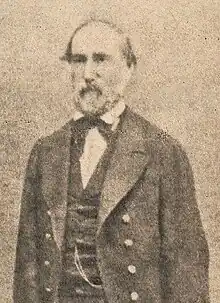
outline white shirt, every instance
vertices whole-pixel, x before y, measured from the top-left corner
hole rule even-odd
[[[107,146],[107,144],[103,136],[98,131],[97,127],[90,129],[85,139],[84,151],[80,158],[81,174],[84,189],[87,185],[92,175],[96,168],[98,163],[104,152]],[[102,120],[108,124],[112,124],[112,128],[110,128],[114,131],[116,129],[119,122],[119,118],[125,109],[125,105],[123,101],[119,101],[114,108],[100,117]],[[81,112],[75,112],[74,117],[73,117],[75,121],[84,116]]]

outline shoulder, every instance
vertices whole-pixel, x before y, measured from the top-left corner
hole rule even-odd
[[[66,142],[70,139],[71,133],[71,127],[73,123],[73,120],[70,120],[64,125],[60,128],[54,131],[54,132],[49,135],[42,137],[39,138],[34,145],[33,150],[47,151],[56,147],[62,146],[66,144],[65,142]]]
[[[187,158],[186,153],[183,147],[177,139],[172,137],[172,136],[165,131],[138,114],[134,112],[131,110],[129,110],[130,119],[133,120],[132,124],[137,128],[137,132],[139,136],[141,136],[146,143],[146,148],[150,147],[154,153],[158,155],[163,158],[175,157],[177,158],[181,157],[183,158]]]

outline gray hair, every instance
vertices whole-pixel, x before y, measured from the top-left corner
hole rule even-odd
[[[66,61],[71,64],[72,58],[72,48],[73,40],[75,36],[78,31],[92,23],[99,23],[105,24],[114,30],[121,35],[124,35],[123,31],[120,29],[114,24],[110,22],[104,20],[98,19],[91,19],[82,23],[76,28],[71,37],[68,43],[64,54],[59,60]],[[126,61],[128,68],[132,66],[136,67],[137,63],[137,59],[134,53],[131,42],[129,38],[130,37],[125,36],[125,41],[123,42],[122,49],[122,54]]]

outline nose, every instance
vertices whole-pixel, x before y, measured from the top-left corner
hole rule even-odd
[[[88,60],[86,63],[84,71],[84,80],[88,83],[90,83],[94,81],[95,79],[96,72],[95,65],[92,61],[93,60]]]

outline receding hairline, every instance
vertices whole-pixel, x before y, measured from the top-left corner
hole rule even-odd
[[[74,31],[70,39],[71,49],[73,52],[75,43],[78,43],[78,41],[81,41],[81,34],[82,34],[84,38],[84,33],[89,34],[88,39],[90,35],[91,34],[93,38],[93,29],[96,30],[96,27],[101,34],[102,39],[107,39],[107,41],[111,35],[111,39],[113,36],[116,42],[117,41],[120,52],[122,51],[122,50],[125,46],[128,38],[123,31],[114,24],[107,21],[104,21],[99,19],[97,20],[92,20],[86,21],[80,24]],[[94,33],[95,37],[96,40],[96,33]]]
[[[91,18],[91,19],[85,21],[80,24],[74,31],[71,37],[71,40],[73,40],[77,33],[84,28],[85,28],[91,25],[100,24],[106,26],[111,29],[113,30],[123,38],[123,35],[125,38],[125,33],[115,24],[111,22],[101,19],[95,19]]]
[[[101,19],[95,19],[91,18],[83,22],[76,28],[71,36],[69,41],[67,45],[66,51],[64,55],[65,56],[60,57],[61,60],[70,62],[71,58],[72,52],[73,41],[77,33],[84,28],[90,25],[95,24],[100,24],[106,26],[114,31],[118,34],[121,41],[120,42],[120,46],[122,53],[123,57],[125,57],[127,61],[127,65],[130,67],[132,65],[136,66],[137,64],[137,59],[133,51],[133,49],[131,41],[127,34],[120,28],[115,24],[111,22]]]

